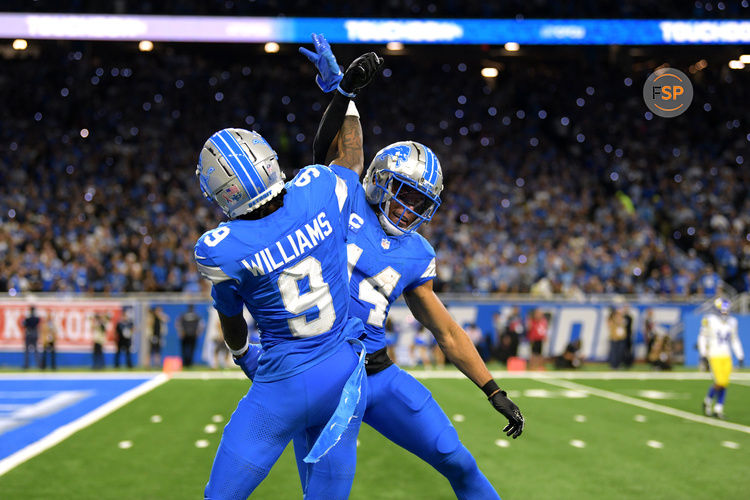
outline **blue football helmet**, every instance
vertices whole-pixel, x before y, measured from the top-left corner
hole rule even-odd
[[[731,308],[731,304],[729,300],[722,298],[716,298],[714,302],[714,308],[722,315],[728,315]]]
[[[215,133],[206,141],[200,154],[196,172],[202,193],[207,199],[216,202],[229,218],[235,218],[251,211],[268,202],[283,189],[285,177],[278,163],[278,156],[261,135],[254,131],[234,128],[227,128]]]
[[[397,236],[415,231],[422,223],[430,221],[441,202],[439,196],[443,188],[443,177],[440,164],[434,152],[422,144],[411,141],[393,143],[379,151],[372,161],[363,180],[363,184],[368,202],[378,207],[380,224],[388,234]]]

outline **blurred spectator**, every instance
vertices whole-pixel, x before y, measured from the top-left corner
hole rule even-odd
[[[474,345],[483,360],[486,361],[489,359],[489,349],[484,335],[481,329],[476,323],[472,323],[464,325],[464,329]]]
[[[652,347],[657,336],[661,334],[661,327],[654,321],[654,310],[649,308],[645,312],[645,316],[643,325],[644,341],[646,344],[646,360],[648,361],[651,356]]]
[[[580,339],[575,340],[570,342],[563,353],[555,357],[555,365],[556,369],[576,369],[582,367],[582,357],[580,353],[580,348],[581,346]]]
[[[47,366],[47,357],[49,354],[49,362],[51,370],[56,370],[56,350],[55,348],[57,336],[57,327],[51,312],[48,311],[46,318],[43,323],[41,328],[42,338],[42,345],[43,349],[41,357],[41,369],[45,370]]]
[[[529,366],[529,370],[538,370],[544,368],[544,360],[542,354],[543,344],[547,337],[548,327],[548,320],[544,313],[541,309],[537,308],[532,313],[532,317],[529,319],[527,331],[527,338],[530,344],[531,352]]]
[[[105,366],[105,361],[103,348],[106,341],[108,324],[109,320],[109,315],[102,313],[97,313],[92,318],[93,350],[93,361],[92,366],[94,370],[102,370]]]
[[[444,355],[440,349],[435,338],[431,332],[417,323],[419,329],[414,338],[414,343],[412,347],[412,358],[426,368],[432,368],[433,366],[442,367],[445,363],[445,359]]]
[[[133,365],[131,355],[131,351],[134,326],[132,315],[132,309],[129,307],[125,307],[121,317],[117,323],[115,328],[117,348],[114,363],[115,367],[119,369],[121,354],[124,356],[127,367],[131,369]]]
[[[181,342],[181,350],[183,366],[188,367],[192,366],[195,347],[198,337],[202,334],[203,328],[203,319],[195,312],[193,304],[189,304],[187,311],[178,317],[177,324],[178,335]]]
[[[147,366],[160,367],[162,362],[162,350],[167,333],[167,326],[169,318],[160,306],[150,308],[147,321],[149,336],[149,354]]]
[[[499,324],[500,314],[495,315],[496,321],[494,323],[499,340],[494,351],[494,357],[503,363],[507,363],[508,357],[516,357],[518,354],[518,347],[521,339],[525,334],[524,324],[518,307],[514,306],[504,325]]]
[[[633,341],[633,318],[629,307],[626,303],[623,307],[623,318],[625,334],[624,349],[623,361],[625,368],[631,368],[634,362]]]
[[[209,363],[212,369],[224,369],[233,365],[231,358],[231,354],[225,342],[224,341],[220,322],[218,315],[211,313],[213,318],[213,325],[208,330],[206,342],[210,342],[210,359]]]
[[[658,328],[657,333],[654,337],[652,345],[648,355],[648,361],[655,370],[671,370],[673,354],[673,343],[671,339],[664,330]]]
[[[610,345],[609,361],[611,369],[618,369],[624,360],[625,352],[626,333],[625,326],[625,321],[623,311],[621,307],[613,307],[607,322]]]
[[[398,333],[395,325],[390,316],[388,316],[384,325],[386,344],[388,356],[392,360],[396,359],[395,347],[398,341]]]
[[[23,368],[28,369],[30,365],[29,359],[30,355],[33,351],[33,366],[35,367],[39,366],[38,340],[40,324],[41,321],[39,316],[37,316],[35,307],[31,305],[28,315],[24,318],[23,323],[25,334],[25,342],[24,363]]]

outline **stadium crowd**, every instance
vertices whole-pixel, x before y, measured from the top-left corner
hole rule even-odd
[[[410,137],[434,148],[444,168],[446,187],[437,216],[422,230],[438,254],[438,292],[529,292],[537,294],[638,293],[661,295],[714,294],[722,279],[739,291],[750,290],[750,173],[746,167],[750,118],[743,100],[748,72],[733,72],[718,63],[690,73],[696,94],[689,111],[671,121],[650,115],[641,98],[642,83],[654,65],[607,64],[607,49],[586,48],[573,58],[568,51],[533,59],[522,57],[502,59],[497,80],[481,77],[481,57],[456,55],[434,47],[403,56],[387,54],[383,76],[359,98],[368,160],[381,146]],[[228,126],[254,128],[276,146],[288,177],[310,161],[312,138],[328,98],[313,84],[313,69],[292,47],[277,54],[264,54],[255,47],[198,47],[190,45],[158,45],[153,53],[138,53],[123,45],[42,43],[37,55],[0,60],[0,95],[5,103],[0,138],[0,291],[12,294],[30,291],[106,292],[157,291],[199,292],[202,285],[193,263],[192,248],[198,236],[223,216],[202,199],[193,174],[199,147],[212,131]],[[339,61],[347,62],[358,48],[341,47]]]

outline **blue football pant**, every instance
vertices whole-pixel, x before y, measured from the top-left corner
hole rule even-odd
[[[293,436],[300,435],[311,446],[339,403],[343,386],[357,364],[358,356],[351,344],[345,343],[334,355],[299,374],[278,381],[253,383],[246,396],[241,399],[224,430],[204,494],[204,499],[246,499],[266,476]],[[331,496],[323,483],[311,482],[321,493],[320,497],[308,496],[311,500],[347,498],[353,480],[356,462],[356,440],[361,419],[356,417],[335,447],[336,453],[327,459],[336,481],[332,489],[341,492],[341,496]],[[366,380],[362,388],[362,403],[366,401]]]
[[[491,499],[496,500],[500,498],[491,484],[478,468],[476,461],[468,450],[460,441],[453,425],[434,399],[429,390],[414,378],[395,364],[380,372],[367,377],[367,404],[364,421],[388,439],[430,464],[448,480],[458,499]],[[326,461],[338,461],[337,454],[345,451],[335,448],[319,462],[312,466],[301,461],[306,456],[309,446],[302,434],[294,436],[294,449],[301,481],[306,494],[305,498],[320,498],[317,485],[324,485],[335,492],[337,481],[335,466]],[[338,490],[350,489],[351,483],[344,483]]]

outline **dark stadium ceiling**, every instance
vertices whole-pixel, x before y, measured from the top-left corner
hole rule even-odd
[[[460,63],[494,65],[502,71],[504,65],[512,62],[557,61],[563,64],[567,61],[585,61],[598,64],[623,66],[631,64],[643,69],[654,68],[664,63],[686,67],[704,58],[712,65],[725,66],[728,61],[750,52],[750,46],[744,45],[658,46],[523,46],[517,51],[508,51],[503,46],[485,45],[405,45],[398,51],[389,50],[384,44],[366,45],[336,44],[339,61],[349,60],[366,51],[375,51],[387,58],[409,58],[418,63],[420,59],[433,61],[437,58],[449,63]],[[11,40],[0,42],[0,57],[7,59],[13,58],[40,57],[44,51],[55,52],[69,50],[98,55],[138,53],[138,44],[134,42],[109,42],[30,40],[26,51],[14,51],[11,47]],[[279,54],[265,54],[263,44],[215,44],[164,42],[157,42],[153,51],[157,54],[172,53],[176,54],[197,52],[221,59],[234,60],[244,57],[262,55],[269,58],[297,53],[300,44],[280,44]]]

